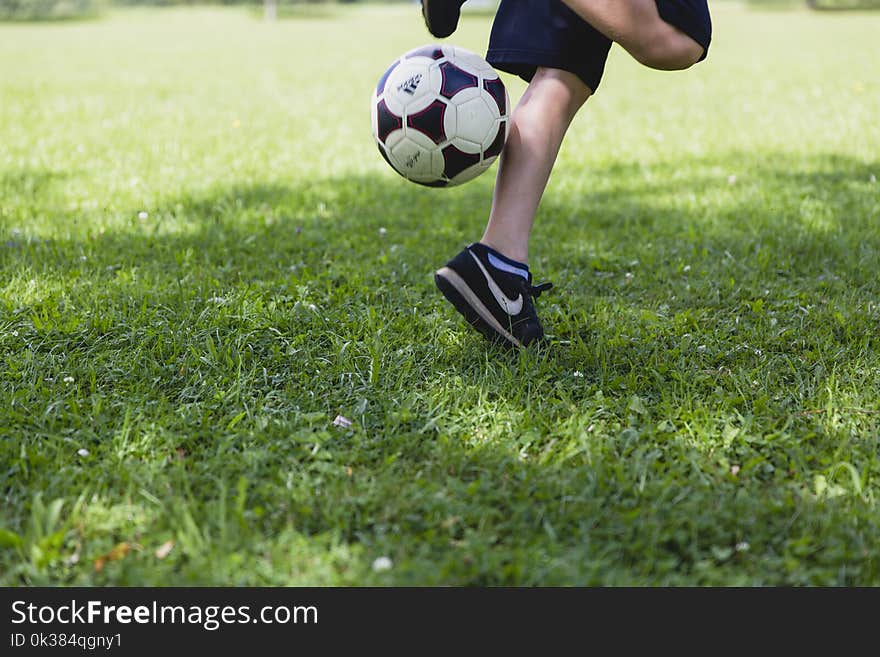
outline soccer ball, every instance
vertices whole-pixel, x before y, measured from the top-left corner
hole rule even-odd
[[[509,97],[505,86],[496,71],[481,56],[457,46],[431,44],[409,51],[394,62],[381,77],[372,97],[371,108],[372,132],[380,153],[395,171],[411,182],[433,187],[455,186],[471,180],[487,170],[500,154],[508,133]]]

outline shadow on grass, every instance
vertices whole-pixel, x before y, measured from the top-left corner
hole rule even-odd
[[[777,154],[756,162],[746,155],[723,159],[749,162],[735,181],[710,160],[675,162],[675,178],[655,175],[674,165],[629,163],[583,171],[583,182],[567,178],[558,193],[548,192],[533,235],[533,267],[536,277],[554,279],[558,287],[539,302],[560,359],[569,355],[570,370],[602,370],[605,377],[653,367],[684,333],[709,341],[731,321],[771,319],[772,310],[797,314],[815,306],[812,316],[827,322],[829,335],[846,343],[869,340],[878,288],[876,263],[880,250],[876,175],[880,165],[831,154],[805,160]],[[371,328],[382,327],[390,347],[399,348],[413,338],[406,322],[415,321],[422,339],[463,355],[457,370],[484,346],[439,299],[432,282],[433,270],[480,233],[490,200],[491,181],[487,178],[454,190],[425,190],[392,178],[367,177],[311,181],[298,187],[274,184],[227,187],[205,195],[170,199],[140,221],[137,208],[130,211],[127,227],[76,239],[23,240],[14,234],[4,236],[2,272],[8,280],[26,271],[56,281],[21,302],[12,289],[4,304],[16,317],[41,316],[48,322],[60,300],[87,282],[87,297],[97,281],[102,296],[136,299],[198,313],[213,299],[251,293],[282,308],[299,302],[322,307],[330,324],[311,339],[330,348],[350,339],[369,342]],[[40,198],[62,174],[25,171],[7,175],[3,182],[12,195]],[[751,332],[750,351],[772,351],[783,347],[778,331]],[[706,361],[706,371],[739,366],[739,360],[720,356]],[[372,323],[355,321],[372,310],[390,315]],[[636,340],[655,349],[632,349]],[[649,385],[665,386],[667,376]]]
[[[22,198],[37,197],[46,194],[52,185],[61,181],[69,176],[65,172],[51,171],[45,171],[34,169],[24,169],[0,174],[0,188],[4,189],[5,197],[8,202],[15,198],[18,202]]]
[[[698,249],[747,254],[758,244],[772,244],[778,260],[809,269],[815,262],[794,262],[803,251],[818,253],[848,271],[853,243],[876,249],[876,232],[869,230],[877,214],[877,184],[880,162],[866,162],[832,154],[802,160],[788,155],[764,156],[759,163],[747,154],[722,158],[727,163],[741,159],[749,170],[732,178],[710,160],[671,161],[664,163],[622,163],[602,168],[584,167],[580,182],[569,175],[558,194],[551,186],[540,211],[533,238],[535,255],[554,271],[566,268],[584,247],[617,251],[622,259],[645,243],[666,254]],[[334,249],[353,249],[362,254],[389,243],[418,246],[429,269],[481,233],[491,200],[491,173],[467,186],[448,190],[427,190],[388,176],[315,180],[298,185],[231,185],[203,195],[170,199],[150,211],[149,221],[134,221],[140,208],[131,208],[129,230],[116,230],[84,239],[56,242],[60,252],[89,250],[106,265],[123,259],[135,263],[147,253],[170,253],[198,247],[207,266],[233,258],[243,272],[259,268],[264,257],[292,258],[307,253],[313,257],[316,245],[325,247],[321,257],[331,256]],[[67,174],[29,170],[7,173],[1,181],[9,205],[40,204],[40,197]],[[88,212],[48,207],[43,209],[64,220],[88,216]],[[57,261],[54,265],[59,273],[80,263]],[[240,253],[225,247],[240,244]],[[3,268],[19,266],[10,261]]]
[[[815,352],[807,389],[820,389],[830,372],[847,364],[833,350],[871,348],[876,320],[878,238],[877,164],[831,154],[806,160],[772,154],[757,163],[747,155],[724,158],[749,163],[735,181],[711,160],[675,162],[675,178],[656,176],[672,165],[630,163],[583,171],[583,182],[566,178],[558,193],[549,192],[535,228],[532,269],[538,277],[553,279],[558,287],[538,302],[552,340],[551,358],[558,368],[586,373],[586,381],[598,386],[629,385],[629,393],[659,399],[667,387],[693,377],[696,362],[708,383],[724,371],[749,375],[762,353],[787,358],[800,331],[799,351]],[[369,353],[374,331],[381,330],[383,349],[406,349],[417,335],[432,365],[463,376],[476,387],[486,373],[483,340],[468,330],[438,296],[432,282],[433,270],[480,233],[490,200],[491,182],[488,178],[454,190],[425,190],[391,177],[315,180],[301,186],[267,185],[232,186],[204,195],[170,199],[141,221],[131,209],[127,226],[77,239],[23,241],[15,235],[5,236],[3,277],[45,280],[42,291],[29,289],[27,299],[10,290],[3,302],[15,318],[36,317],[42,327],[67,326],[58,310],[71,297],[100,298],[112,308],[122,298],[130,306],[117,320],[133,319],[143,303],[166,308],[183,323],[198,318],[226,299],[254,297],[301,320],[302,307],[320,307],[324,321],[285,322],[296,343],[322,347],[330,355],[351,341]],[[61,174],[26,171],[6,176],[13,195],[40,197]],[[111,323],[96,316],[71,326],[113,331]],[[499,349],[503,364],[518,362]]]
[[[4,326],[19,331],[43,377],[52,360],[61,351],[93,375],[92,396],[108,399],[106,426],[78,428],[96,456],[135,403],[133,431],[187,454],[179,475],[168,475],[149,451],[99,475],[104,489],[120,493],[136,485],[154,491],[177,476],[189,479],[197,505],[211,505],[218,479],[249,482],[250,531],[267,538],[292,525],[306,536],[332,532],[376,557],[389,551],[400,566],[378,582],[403,584],[678,583],[877,583],[878,562],[858,549],[880,536],[861,495],[844,488],[836,465],[849,458],[868,483],[876,462],[861,446],[827,448],[877,424],[868,416],[831,426],[819,416],[797,416],[799,395],[814,402],[855,356],[870,391],[872,306],[878,294],[876,164],[833,155],[805,160],[780,155],[763,159],[733,181],[710,160],[675,162],[677,176],[659,181],[639,162],[584,171],[583,184],[570,178],[544,201],[535,238],[535,264],[563,288],[543,308],[554,335],[549,353],[518,355],[489,350],[439,301],[430,278],[435,267],[480,233],[492,185],[483,180],[453,191],[421,190],[392,178],[329,179],[304,184],[231,186],[206,195],[170,199],[141,221],[133,208],[128,228],[24,244],[10,235],[0,267],[5,279],[34,278],[45,287],[27,297],[7,289]],[[31,435],[50,437],[70,426],[70,418],[21,392],[16,403]],[[58,496],[94,480],[95,472],[54,473],[30,463],[17,473]],[[14,175],[15,194],[40,194],[51,178],[32,171]],[[813,494],[816,475],[840,489],[832,501]],[[808,308],[819,325],[785,325]],[[24,376],[26,362],[19,354],[6,376]],[[351,431],[331,427],[335,414],[351,417]],[[8,473],[2,489],[11,496],[14,477]]]

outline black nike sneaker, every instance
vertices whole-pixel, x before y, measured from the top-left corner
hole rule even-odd
[[[444,38],[449,36],[456,30],[460,15],[461,7],[466,0],[421,0],[422,13],[429,32],[436,38]]]
[[[491,341],[517,347],[524,347],[543,337],[544,332],[531,300],[552,287],[552,282],[532,287],[532,275],[523,265],[511,260],[478,242],[468,246],[435,273],[434,279],[437,287],[470,324]]]

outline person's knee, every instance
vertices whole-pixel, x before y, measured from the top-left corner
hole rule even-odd
[[[666,29],[654,33],[636,41],[629,50],[636,60],[647,67],[663,70],[681,70],[689,68],[700,60],[703,55],[703,47],[691,38],[678,30]]]

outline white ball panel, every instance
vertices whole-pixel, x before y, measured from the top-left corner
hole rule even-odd
[[[420,177],[418,178],[430,177],[433,169],[430,150],[418,144],[410,138],[404,138],[393,147],[389,149],[389,158],[398,171],[408,178]]]
[[[456,103],[457,125],[456,137],[479,144],[483,143],[487,135],[494,132],[497,113],[494,117],[483,97],[478,96],[464,103]]]
[[[442,178],[445,165],[445,160],[441,148],[435,148],[431,153],[432,162],[431,162],[433,177],[432,182]]]
[[[455,107],[448,104],[444,116],[444,129],[447,140],[454,137],[456,135],[458,127],[458,122],[457,111]]]
[[[389,134],[385,141],[386,148],[390,149],[392,148],[403,139],[405,138],[405,134],[403,129],[398,129],[400,130],[395,130],[390,133]]]
[[[443,80],[443,74],[439,64],[446,60],[440,60],[434,63],[429,69],[429,83],[433,93],[438,94],[442,86]]]
[[[482,153],[482,149],[481,144],[476,142],[458,137],[454,137],[451,141],[453,145],[463,152],[473,154]]]
[[[497,103],[492,95],[487,91],[481,88],[480,96],[487,108],[493,120],[501,119],[502,116]]]
[[[469,50],[459,46],[452,47],[453,53],[451,58],[457,66],[475,75],[490,75],[494,70],[483,57]]]
[[[479,98],[483,92],[480,87],[467,87],[455,93],[449,101],[453,105],[459,105],[469,101],[475,98]]]
[[[386,103],[391,111],[396,114],[402,115],[407,107],[422,102],[422,107],[426,106],[439,88],[433,89],[430,83],[429,66],[434,61],[419,57],[405,61],[394,70],[388,79],[384,96]]]

